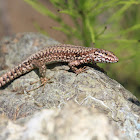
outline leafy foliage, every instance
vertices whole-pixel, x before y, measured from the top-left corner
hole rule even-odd
[[[48,16],[59,23],[60,27],[52,27],[55,29],[64,32],[68,39],[70,43],[74,44],[73,42],[76,40],[80,41],[82,45],[87,46],[91,46],[95,43],[97,48],[104,48],[108,50],[112,50],[120,59],[119,63],[112,65],[114,66],[100,64],[107,69],[112,69],[110,75],[119,81],[129,89],[133,92],[137,93],[140,89],[140,64],[139,66],[140,58],[140,0],[60,0],[50,0],[54,7],[59,10],[58,14],[54,13],[47,8],[37,0],[23,0],[26,2],[43,15]],[[63,19],[61,16],[61,13],[68,15],[73,23],[73,26],[69,26]]]

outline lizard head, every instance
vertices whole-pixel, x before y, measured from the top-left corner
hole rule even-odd
[[[119,61],[119,60],[112,52],[101,49],[97,49],[92,53],[91,54],[92,60],[96,63],[115,63]]]

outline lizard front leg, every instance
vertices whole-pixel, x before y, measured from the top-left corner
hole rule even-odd
[[[73,71],[77,74],[78,74],[85,71],[87,68],[86,66],[85,66],[81,68],[78,68],[76,67],[82,64],[82,61],[78,60],[75,60],[68,63],[69,66],[72,70]]]

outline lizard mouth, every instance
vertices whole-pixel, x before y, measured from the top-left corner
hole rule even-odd
[[[116,56],[114,59],[114,63],[118,62],[119,60]]]
[[[102,61],[100,62],[105,63],[115,63],[119,61],[120,60],[116,57],[112,57],[114,58],[108,58],[102,59]]]

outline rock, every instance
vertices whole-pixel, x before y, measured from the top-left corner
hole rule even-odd
[[[93,106],[89,108],[78,105],[77,104],[73,102],[68,102],[70,103],[66,104],[62,110],[58,109],[46,109],[41,111],[32,116],[32,117],[29,121],[25,122],[23,126],[21,126],[21,122],[20,121],[16,124],[10,121],[4,119],[0,119],[1,120],[2,120],[0,123],[2,132],[1,133],[1,138],[5,139],[16,140],[57,140],[68,140],[66,139],[73,140],[79,140],[77,139],[84,140],[127,140],[126,138],[122,136],[117,126],[107,118],[105,114],[101,113],[94,108]]]
[[[40,79],[36,73],[39,71],[35,70],[15,80],[8,85],[7,85],[5,89],[0,90],[0,106],[1,114],[3,114],[12,120],[21,121],[26,126],[26,121],[31,121],[34,113],[42,110],[47,108],[54,113],[57,108],[58,108],[65,114],[66,109],[63,110],[67,104],[69,100],[73,100],[74,103],[79,105],[77,108],[84,106],[81,110],[84,108],[88,109],[93,107],[100,111],[103,115],[108,117],[111,123],[115,123],[119,129],[122,136],[126,137],[131,140],[136,140],[140,138],[140,103],[135,96],[128,91],[120,84],[114,80],[110,78],[105,74],[97,70],[92,67],[88,67],[87,71],[78,75],[72,72],[68,71],[69,67],[60,63],[55,63],[57,64],[52,64],[47,67],[46,77],[50,78],[50,82],[43,87],[41,87],[28,93],[26,91],[33,89],[39,86],[40,82],[31,85],[31,83]],[[24,33],[22,34],[18,34],[14,36],[4,38],[0,43],[1,52],[0,61],[2,64],[0,67],[2,69],[8,68],[9,69],[18,64],[28,57],[31,54],[43,48],[55,44],[59,44],[54,40],[42,35],[33,33]],[[83,118],[79,117],[79,126],[76,128],[79,129],[82,122],[86,129],[87,125],[83,123],[82,119]],[[69,126],[74,127],[72,124],[68,125],[69,121],[64,120],[65,127]],[[74,135],[81,133],[80,129],[79,132],[74,131]],[[90,134],[87,136],[86,134],[87,139],[91,139]],[[4,70],[0,71],[0,75],[6,71]],[[111,128],[109,127],[106,122],[107,128]],[[47,128],[47,124],[43,127]],[[60,138],[58,135],[55,137]],[[38,112],[41,113],[42,115],[45,113]],[[55,135],[53,132],[52,130],[53,135]],[[74,120],[71,121],[75,122]],[[108,133],[105,134],[109,135]]]

